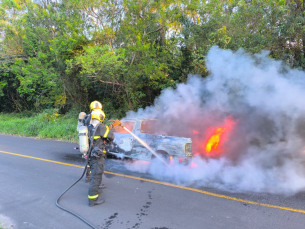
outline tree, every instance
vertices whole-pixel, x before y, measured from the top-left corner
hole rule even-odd
[[[29,0],[3,0],[0,5],[0,39],[0,110],[17,111],[36,109],[38,111],[50,107],[58,107],[63,112],[71,108],[86,109],[91,100],[102,100],[105,110],[118,117],[124,116],[126,111],[133,110],[152,104],[163,88],[172,87],[177,83],[186,81],[190,73],[206,77],[208,73],[205,64],[205,55],[214,44],[224,49],[236,50],[242,48],[253,54],[266,50],[270,50],[270,57],[284,61],[292,67],[304,68],[305,49],[303,43],[305,38],[304,19],[304,2],[300,0],[211,0],[207,1],[191,0],[86,0],[40,1],[39,4]]]

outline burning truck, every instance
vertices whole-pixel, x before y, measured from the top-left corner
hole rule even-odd
[[[231,118],[226,119],[223,126],[213,127],[203,130],[195,129],[190,133],[184,133],[185,136],[164,129],[164,125],[158,119],[141,119],[133,118],[122,120],[122,125],[126,128],[117,128],[113,130],[115,137],[114,144],[107,151],[113,155],[120,157],[149,161],[158,156],[162,157],[166,162],[175,161],[182,163],[188,163],[192,157],[199,156],[204,158],[213,157],[220,157],[224,152],[223,143],[227,141],[234,124]]]
[[[192,142],[191,138],[179,137],[173,136],[169,136],[164,133],[157,128],[158,124],[158,120],[152,119],[122,119],[122,125],[126,128],[117,128],[113,130],[115,137],[114,143],[112,147],[108,149],[109,153],[110,153],[119,157],[123,157],[142,160],[149,161],[156,157],[160,156],[166,161],[177,159],[181,162],[185,162],[189,161],[192,157]]]

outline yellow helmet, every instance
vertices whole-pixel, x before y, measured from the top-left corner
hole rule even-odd
[[[100,121],[101,122],[103,122],[105,118],[105,114],[102,110],[98,109],[97,110],[93,110],[91,114],[91,118],[94,119],[96,119]]]
[[[91,101],[90,107],[90,111],[94,110],[95,109],[100,109],[101,111],[102,107],[102,104],[101,103],[97,101],[93,101],[92,103]]]

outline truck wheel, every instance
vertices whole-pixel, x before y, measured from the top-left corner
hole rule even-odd
[[[159,150],[161,151],[156,151],[156,153],[159,157],[163,159],[163,161],[167,164],[169,164],[170,160],[170,156],[169,155],[166,151],[163,151]],[[153,153],[152,155],[152,159],[156,159],[156,157]]]

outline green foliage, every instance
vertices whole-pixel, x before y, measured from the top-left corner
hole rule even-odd
[[[58,115],[55,110],[45,110],[43,113],[28,117],[26,113],[10,114],[0,114],[0,132],[6,134],[12,134],[22,136],[26,136],[40,138],[56,139],[69,141],[76,142],[78,141],[78,137],[76,129],[77,124],[78,114],[73,117],[63,117]]]
[[[67,12],[63,3],[58,3],[52,2],[41,5],[28,1],[16,1],[12,4],[13,1],[4,1],[1,5],[1,12],[5,15],[5,20],[0,23],[1,29],[5,34],[4,39],[0,44],[1,62],[0,66],[6,71],[1,73],[1,67],[0,69],[1,89],[8,91],[9,86],[15,88],[14,98],[10,97],[7,98],[21,111],[35,108],[39,111],[53,106],[58,108],[62,108],[67,105],[67,93],[71,95],[70,100],[77,100],[80,95],[73,91],[75,87],[71,87],[68,83],[71,82],[70,76],[65,74],[66,65],[65,60],[74,56],[81,52],[83,46],[88,42],[83,33],[85,25],[82,20],[81,15],[76,12]],[[14,79],[13,85],[9,84],[6,78],[2,79],[9,74],[10,79]],[[12,106],[10,110],[17,110]]]
[[[58,114],[58,109],[47,109],[45,110],[41,113],[38,115],[37,119],[41,121],[42,122],[50,122],[54,123],[59,120],[59,119],[61,115]]]
[[[123,117],[128,110],[135,110],[152,104],[163,88],[175,87],[176,83],[185,82],[190,72],[204,77],[208,75],[205,62],[205,57],[211,47],[216,45],[222,48],[236,50],[243,47],[247,52],[254,54],[264,50],[270,50],[270,57],[283,60],[292,67],[305,69],[305,22],[303,1],[267,0],[233,0],[229,1],[219,0],[204,1],[194,0],[131,0],[79,0],[45,1],[39,4],[28,0],[5,0],[0,3],[0,74],[0,111],[13,112],[34,111],[40,113],[41,122],[56,122],[62,118],[52,116],[55,108],[61,114],[77,114],[80,110],[88,111],[88,104],[93,100],[100,100],[108,117]],[[33,126],[33,132],[40,126]]]

